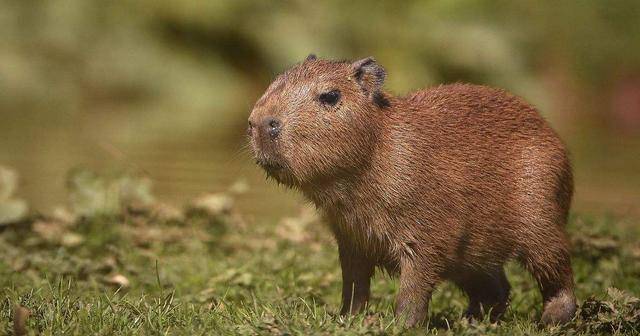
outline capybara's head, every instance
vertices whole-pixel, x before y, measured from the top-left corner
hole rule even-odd
[[[347,175],[365,167],[375,147],[379,130],[380,110],[389,106],[389,102],[382,89],[386,71],[370,57],[354,62],[342,62],[317,59],[313,54],[276,78],[263,95],[256,103],[249,118],[248,133],[255,160],[272,177],[285,185],[298,186],[332,180],[338,174]]]

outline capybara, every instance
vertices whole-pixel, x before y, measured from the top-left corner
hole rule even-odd
[[[248,134],[256,162],[276,181],[302,192],[322,213],[337,241],[343,281],[341,314],[357,313],[365,307],[370,297],[370,280],[376,266],[400,277],[395,312],[409,327],[424,322],[433,289],[444,280],[451,280],[469,297],[468,316],[479,317],[488,312],[496,320],[508,306],[510,287],[504,272],[504,263],[512,259],[519,261],[536,279],[544,301],[541,322],[546,325],[566,322],[573,317],[576,307],[569,249],[565,229],[573,191],[572,172],[564,144],[536,109],[520,98],[499,89],[467,84],[442,85],[397,97],[383,90],[386,72],[372,57],[353,62],[324,60],[312,56],[278,76],[255,105],[249,118]]]

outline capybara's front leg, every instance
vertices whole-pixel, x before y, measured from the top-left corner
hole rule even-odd
[[[340,244],[339,251],[343,282],[341,315],[352,314],[357,314],[363,310],[368,302],[370,294],[370,280],[374,272],[374,264],[369,259],[346,246]]]
[[[435,288],[440,281],[440,277],[436,274],[424,263],[419,259],[408,258],[405,260],[401,260],[400,271],[400,287],[396,299],[396,307],[395,312],[397,317],[404,321],[405,327],[414,327],[422,324],[427,316],[428,308],[432,293]]]

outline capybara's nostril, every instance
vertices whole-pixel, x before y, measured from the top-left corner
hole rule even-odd
[[[249,119],[248,124],[247,131],[247,135],[251,136],[252,134],[252,133],[254,126],[253,124]]]
[[[279,135],[281,128],[281,123],[278,119],[271,117],[266,117],[264,120],[264,126],[266,130],[271,138],[275,138]]]

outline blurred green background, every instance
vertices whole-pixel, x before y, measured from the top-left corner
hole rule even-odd
[[[539,108],[567,142],[572,154],[576,180],[575,211],[640,216],[640,1],[403,1],[399,2],[335,1],[131,1],[68,0],[64,1],[0,1],[0,164],[16,169],[22,175],[18,194],[28,201],[32,210],[46,212],[65,201],[65,176],[72,167],[85,166],[102,171],[126,169],[149,176],[160,199],[179,204],[203,192],[224,189],[242,178],[251,186],[240,207],[252,216],[277,216],[293,212],[302,201],[298,195],[267,182],[245,151],[245,124],[252,105],[276,74],[313,52],[324,58],[352,59],[373,56],[388,70],[387,90],[399,94],[436,84],[463,81],[502,87],[524,97]]]

